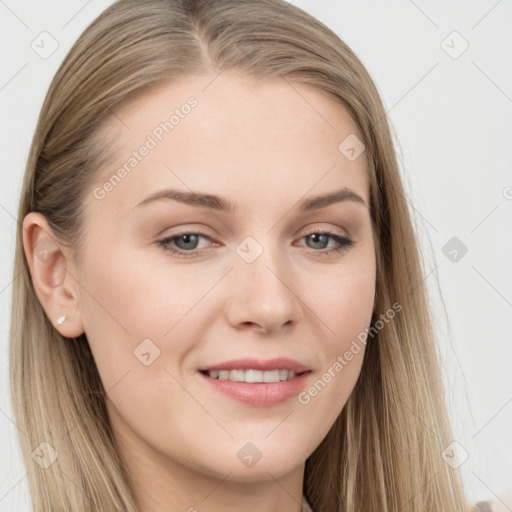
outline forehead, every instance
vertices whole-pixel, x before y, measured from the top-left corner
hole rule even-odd
[[[217,76],[183,77],[139,93],[114,113],[105,129],[111,142],[112,162],[99,173],[96,185],[108,189],[103,206],[109,205],[117,210],[128,210],[152,193],[164,188],[211,193],[229,197],[234,202],[246,202],[269,206],[273,202],[295,202],[309,192],[313,195],[344,186],[356,191],[368,205],[367,162],[365,152],[353,160],[344,151],[346,143],[363,139],[346,108],[332,96],[308,84],[295,83],[283,78],[262,80],[226,71]]]

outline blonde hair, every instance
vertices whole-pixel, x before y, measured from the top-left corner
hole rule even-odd
[[[407,204],[386,113],[371,77],[351,49],[322,23],[284,0],[120,0],[105,10],[79,37],[55,75],[41,111],[27,163],[17,218],[22,219],[32,210],[44,214],[57,240],[74,251],[77,259],[87,238],[83,230],[83,201],[110,155],[101,128],[115,108],[147,88],[179,77],[233,69],[261,79],[282,77],[291,82],[306,83],[329,93],[348,110],[367,148],[370,203],[377,262],[377,316],[398,302],[404,310],[368,341],[361,374],[351,396],[324,440],[306,461],[304,492],[316,512],[397,512],[460,512],[468,510],[460,475],[443,461],[442,452],[452,439],[417,242]],[[114,440],[105,407],[105,393],[85,335],[71,340],[60,335],[49,320],[35,294],[23,248],[21,221],[17,233],[12,304],[10,359],[10,378],[14,410],[25,460],[34,511],[67,510],[137,511],[134,495]],[[44,470],[31,460],[30,453],[44,440],[58,451],[58,461]]]

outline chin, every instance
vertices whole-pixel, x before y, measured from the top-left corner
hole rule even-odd
[[[215,443],[215,449],[205,447],[203,454],[207,454],[207,458],[202,457],[197,462],[203,472],[219,478],[224,478],[229,474],[228,480],[238,482],[247,482],[264,481],[275,478],[280,478],[302,466],[314,447],[308,450],[308,444],[297,438],[290,436],[287,443],[283,443],[280,438],[276,443],[269,438],[252,436],[245,441],[231,439],[225,443]]]

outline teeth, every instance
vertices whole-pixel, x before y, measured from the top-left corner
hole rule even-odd
[[[207,376],[220,380],[228,380],[242,382],[244,381],[250,383],[273,383],[281,381],[289,380],[295,377],[295,372],[284,369],[279,369],[267,371],[263,371],[254,369],[235,369],[233,370],[215,370],[207,371]]]
[[[266,371],[261,373],[265,373],[261,376],[263,377],[263,382],[269,383],[274,382],[279,382],[280,380],[280,374],[279,370],[273,370],[271,371]]]
[[[242,370],[232,370],[230,371],[229,372],[229,380],[236,381],[244,381],[244,371]]]
[[[250,383],[263,382],[263,371],[259,370],[255,370],[249,369],[245,371],[245,381]]]

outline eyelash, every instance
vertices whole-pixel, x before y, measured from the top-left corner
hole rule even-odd
[[[170,243],[174,240],[186,235],[197,235],[205,238],[211,240],[210,236],[204,233],[196,231],[187,231],[161,239],[155,243],[165,251],[169,252],[179,257],[184,257],[184,258],[197,256],[201,250],[197,249],[189,251],[185,251],[171,246]],[[320,255],[328,257],[328,256],[335,255],[350,248],[356,244],[352,239],[338,235],[331,231],[320,231],[314,231],[305,235],[300,239],[305,238],[314,234],[323,235],[327,235],[341,245],[338,247],[326,250],[313,251],[319,253]]]

